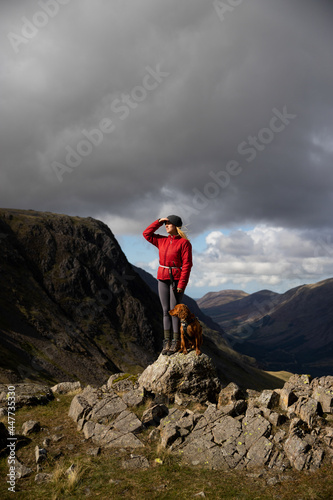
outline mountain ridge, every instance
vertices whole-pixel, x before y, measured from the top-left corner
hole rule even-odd
[[[301,373],[309,372],[313,376],[333,375],[333,311],[331,306],[333,294],[333,278],[312,284],[306,284],[293,288],[282,294],[278,294],[267,290],[260,291],[238,300],[216,307],[202,308],[205,313],[210,315],[226,332],[226,337],[235,350],[239,352],[255,358],[261,368],[271,370],[285,370]]]

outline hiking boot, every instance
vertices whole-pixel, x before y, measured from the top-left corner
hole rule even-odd
[[[171,345],[169,349],[167,354],[170,355],[177,353],[180,349],[181,344],[179,340],[172,340]]]
[[[170,340],[163,340],[163,347],[161,353],[163,355],[167,355],[170,353],[168,352],[171,346],[171,344]]]

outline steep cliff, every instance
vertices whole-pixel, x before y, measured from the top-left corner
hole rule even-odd
[[[41,378],[52,381],[77,378],[84,382],[103,382],[109,374],[121,370],[133,372],[139,371],[156,358],[162,335],[160,318],[156,312],[160,307],[158,298],[131,267],[110,229],[103,223],[93,219],[22,210],[0,209],[0,216],[0,375],[2,381]]]

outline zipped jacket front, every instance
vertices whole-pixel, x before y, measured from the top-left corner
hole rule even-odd
[[[170,280],[169,267],[172,268],[173,277],[178,283],[178,288],[185,290],[188,282],[192,265],[192,245],[188,240],[177,235],[173,236],[172,235],[166,236],[155,234],[155,231],[159,229],[163,224],[157,220],[147,227],[143,233],[144,238],[150,243],[156,246],[159,250],[159,266],[157,274],[157,279],[162,280]]]

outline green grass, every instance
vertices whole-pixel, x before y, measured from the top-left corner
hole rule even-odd
[[[130,470],[122,468],[122,461],[130,456],[130,451],[104,450],[96,457],[87,456],[87,450],[95,445],[85,440],[83,434],[76,430],[76,425],[67,415],[73,395],[58,396],[46,406],[26,407],[16,411],[16,429],[19,434],[23,422],[27,420],[38,420],[43,428],[40,432],[30,436],[29,443],[17,449],[17,458],[35,471],[27,478],[16,480],[16,494],[8,492],[5,478],[8,471],[6,457],[0,458],[0,495],[1,499],[14,498],[28,500],[50,500],[91,498],[110,499],[157,499],[161,500],[192,499],[197,493],[204,492],[206,498],[211,499],[271,500],[276,499],[328,500],[333,498],[332,468],[324,468],[314,473],[301,473],[289,470],[282,474],[273,471],[262,473],[262,471],[232,471],[210,470],[184,466],[177,457],[147,441],[150,429],[143,432],[142,437],[147,443],[145,447],[134,452],[148,457],[150,467],[145,470]],[[51,483],[35,484],[36,467],[34,460],[34,449],[36,445],[42,446],[42,442],[47,437],[51,438],[51,443],[48,448],[48,457],[42,472],[54,474]],[[266,481],[272,477],[278,477],[283,476],[284,480],[274,485],[269,486]],[[60,442],[53,442],[51,437],[55,434],[64,435]],[[74,474],[67,476],[66,471],[74,463],[76,467]]]

